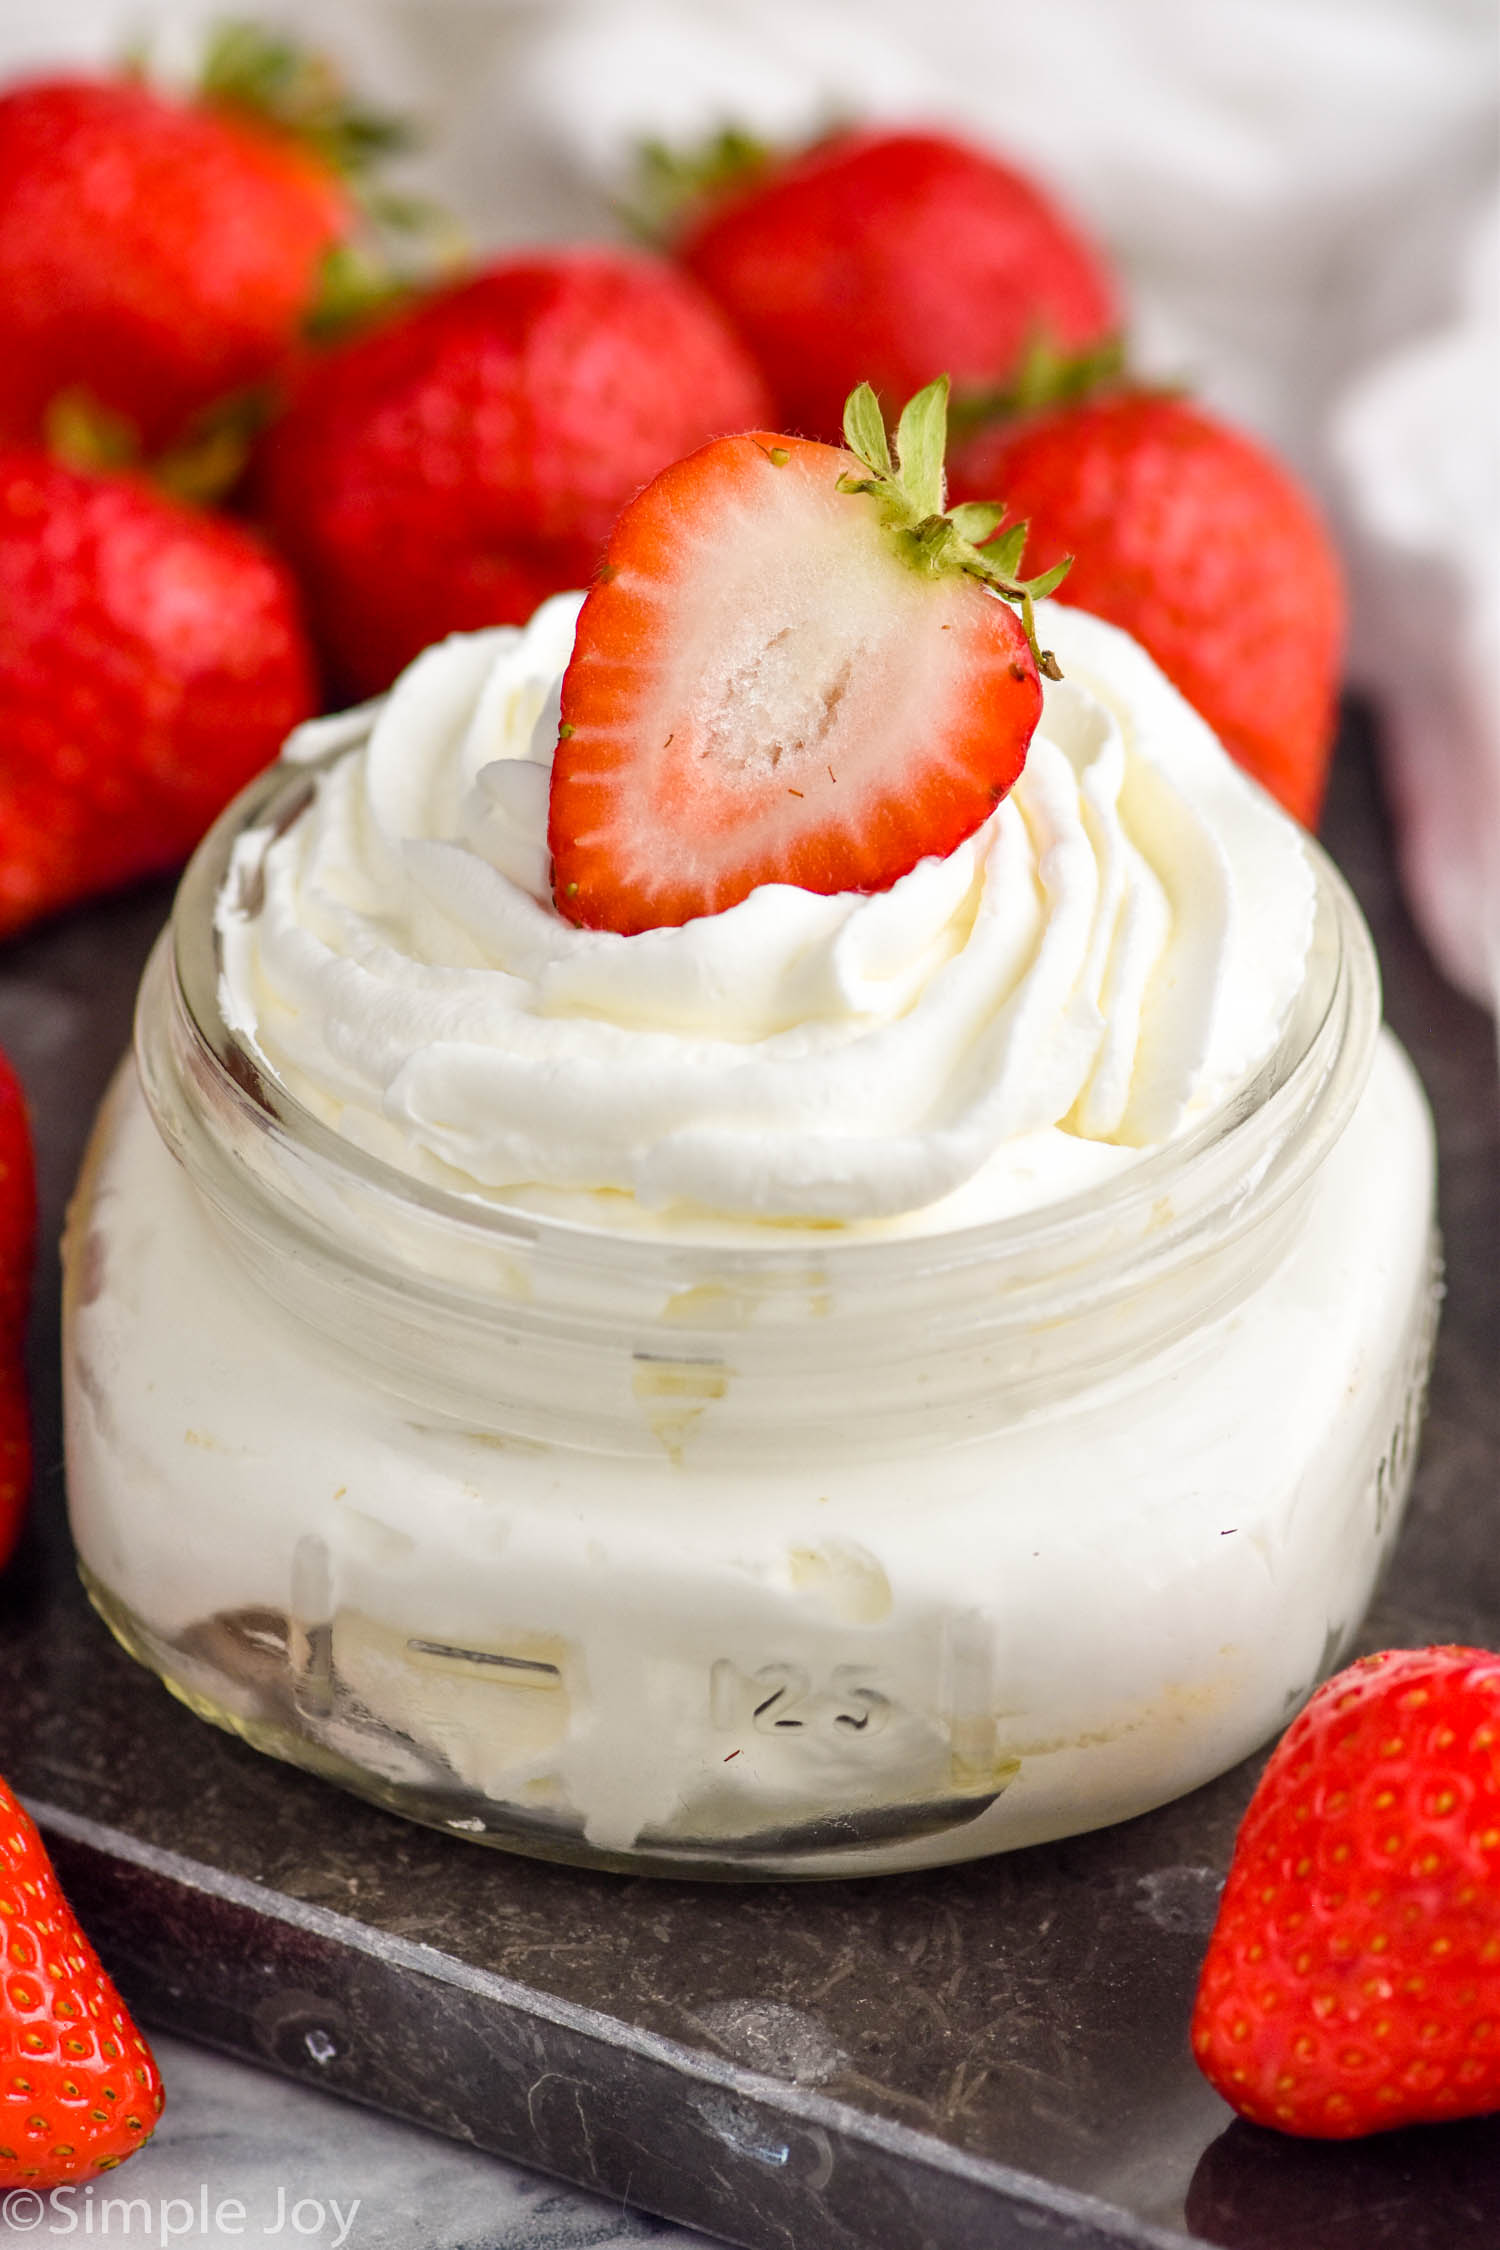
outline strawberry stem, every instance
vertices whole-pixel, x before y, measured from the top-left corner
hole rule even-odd
[[[839,477],[838,490],[873,497],[911,566],[934,575],[958,572],[973,576],[1018,608],[1028,644],[1039,671],[1054,681],[1062,676],[1054,655],[1038,646],[1033,603],[1055,591],[1071,566],[1071,557],[1029,580],[1019,575],[1027,525],[1013,525],[993,546],[986,546],[1006,514],[1001,503],[964,503],[946,512],[945,460],[950,382],[945,373],[914,396],[902,411],[895,434],[894,456],[876,395],[868,383],[860,384],[845,403],[845,442],[868,475]]]

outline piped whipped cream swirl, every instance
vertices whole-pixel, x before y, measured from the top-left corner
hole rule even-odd
[[[360,1147],[437,1184],[610,1226],[716,1231],[716,1222],[835,1222],[867,1232],[936,1230],[1034,1208],[1079,1190],[1181,1133],[1227,1098],[1272,1049],[1298,991],[1313,926],[1314,878],[1297,829],[1245,778],[1136,642],[1086,613],[1048,603],[1042,635],[1061,661],[1020,781],[992,817],[948,858],[923,861],[886,893],[825,896],[769,884],[723,914],[633,936],[576,929],[551,904],[545,827],[560,687],[582,597],[552,599],[526,626],[453,637],[419,657],[382,703],[298,730],[286,757],[321,764],[311,804],[283,833],[241,837],[218,910],[225,1018],[294,1095]]]

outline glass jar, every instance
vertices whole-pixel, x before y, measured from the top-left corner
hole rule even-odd
[[[102,1111],[68,1225],[65,1356],[70,1507],[86,1585],[117,1638],[202,1716],[397,1811],[486,1843],[607,1868],[719,1877],[844,1875],[923,1866],[1052,1838],[1142,1812],[1225,1769],[1277,1730],[1348,1648],[1398,1526],[1411,1472],[1436,1304],[1430,1120],[1409,1065],[1381,1025],[1371,940],[1341,880],[1319,853],[1316,934],[1301,995],[1275,1054],[1221,1111],[1087,1193],[1013,1220],[932,1236],[865,1240],[825,1227],[732,1247],[610,1233],[427,1187],[342,1140],[266,1077],[221,1012],[213,910],[238,833],[296,820],[313,786],[303,767],[273,769],[223,818],[191,866],[140,992],[136,1049]]]

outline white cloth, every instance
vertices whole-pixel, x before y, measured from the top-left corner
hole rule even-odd
[[[619,229],[616,208],[637,142],[652,133],[681,142],[731,119],[792,141],[839,117],[928,118],[993,143],[1060,189],[1104,243],[1124,276],[1138,358],[1149,370],[1178,377],[1284,450],[1337,509],[1357,588],[1352,674],[1382,697],[1410,898],[1440,961],[1472,993],[1495,996],[1500,945],[1500,668],[1497,659],[1494,239],[1462,269],[1462,251],[1496,186],[1500,40],[1493,0],[1089,0],[950,0],[924,11],[890,0],[266,0],[256,11],[335,45],[376,94],[426,112],[434,145],[419,173],[459,208],[482,244]],[[223,0],[7,0],[0,21],[0,63],[101,56],[145,24],[180,55]]]
[[[1500,1010],[1500,524],[1500,387],[1500,202],[1498,196],[1469,250],[1463,302],[1449,325],[1384,359],[1344,394],[1331,430],[1353,527],[1358,586],[1356,662],[1380,697],[1405,881],[1434,952],[1455,983]]]

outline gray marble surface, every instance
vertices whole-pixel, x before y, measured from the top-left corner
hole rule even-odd
[[[712,2250],[707,2239],[450,2141],[173,2038],[154,2039],[169,2102],[155,2139],[124,2169],[83,2190],[48,2198],[25,2191],[0,2199],[0,2243],[7,2247],[96,2237],[191,2250],[239,2250],[255,2245],[314,2250],[619,2250],[649,2242],[659,2250]]]

